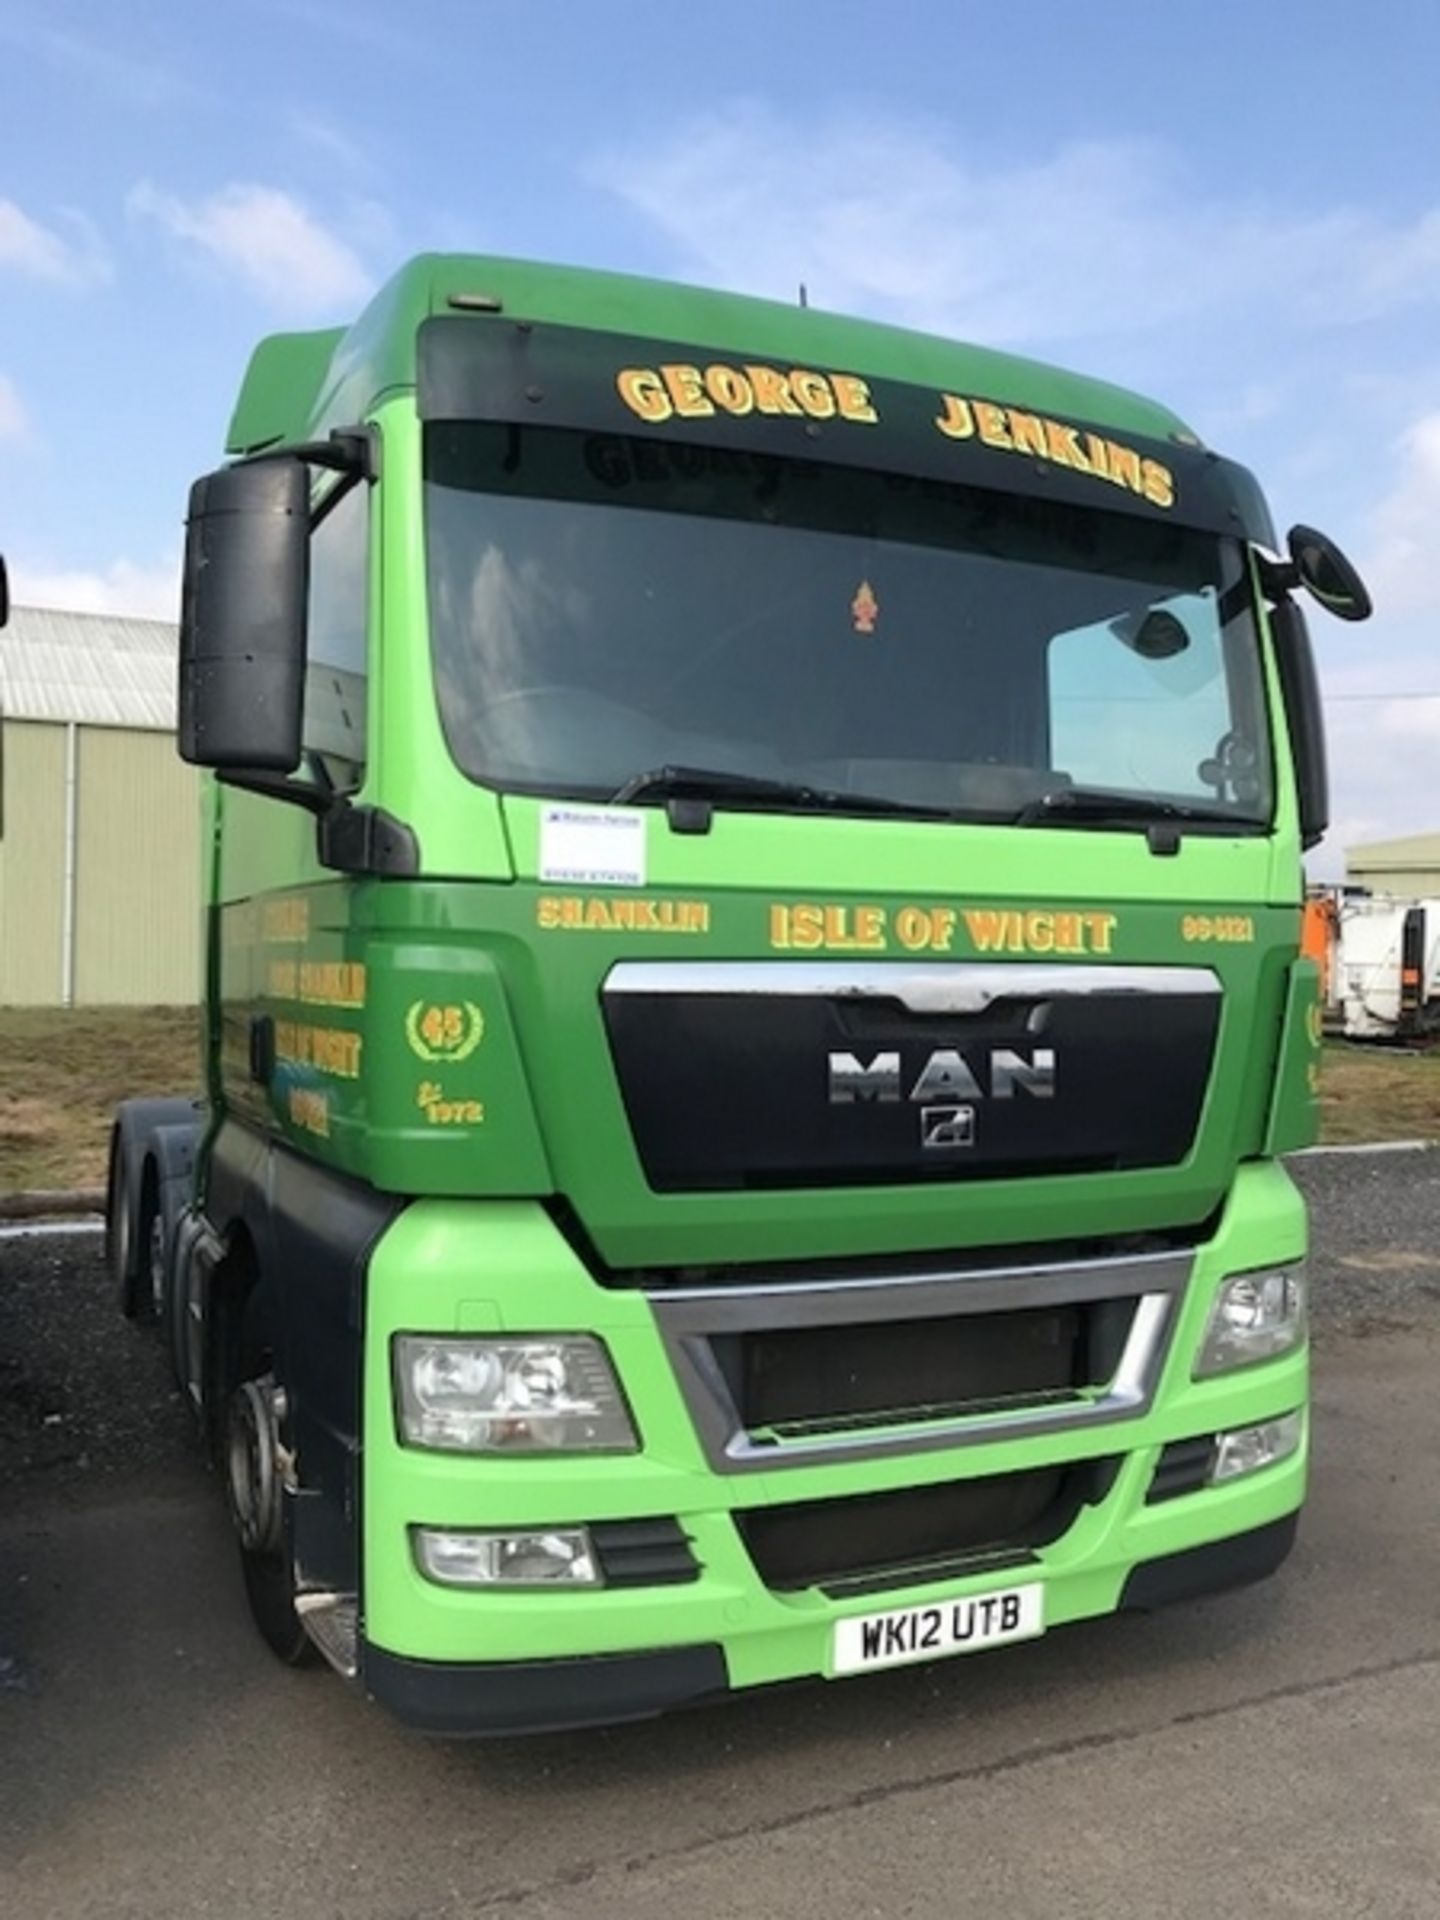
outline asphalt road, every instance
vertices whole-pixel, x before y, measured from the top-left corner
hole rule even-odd
[[[214,1489],[190,1448],[155,1351],[110,1315],[93,1243],[0,1243],[0,1913],[7,1920],[249,1915],[444,1920],[502,1910],[521,1916],[897,1915],[1262,1920],[1266,1916],[1440,1916],[1440,1416],[1440,1153],[1317,1159],[1302,1168],[1317,1217],[1317,1453],[1314,1492],[1294,1559],[1270,1585],[1153,1617],[1093,1623],[1005,1653],[741,1701],[648,1726],[495,1747],[429,1744],[396,1728],[327,1673],[276,1668],[248,1628]]]

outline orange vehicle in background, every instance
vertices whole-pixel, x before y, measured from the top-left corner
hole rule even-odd
[[[1333,1004],[1334,963],[1338,940],[1339,916],[1336,897],[1330,890],[1312,892],[1307,898],[1303,912],[1301,943],[1301,955],[1314,959],[1319,967],[1321,978],[1321,1005],[1328,1008]]]

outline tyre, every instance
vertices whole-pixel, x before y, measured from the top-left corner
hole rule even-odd
[[[105,1252],[114,1294],[120,1312],[127,1318],[136,1318],[141,1310],[137,1265],[136,1225],[130,1200],[129,1158],[124,1140],[118,1127],[112,1130],[107,1181]]]
[[[251,1289],[233,1323],[226,1357],[223,1420],[220,1435],[220,1463],[249,1609],[258,1631],[277,1658],[291,1667],[310,1664],[320,1657],[296,1613],[293,1569],[283,1527],[284,1397],[274,1375],[275,1348],[271,1299],[261,1284]]]

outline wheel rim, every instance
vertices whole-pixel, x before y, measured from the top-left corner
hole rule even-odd
[[[166,1245],[165,1222],[162,1212],[157,1208],[150,1224],[148,1251],[148,1276],[151,1296],[155,1317],[160,1318],[163,1313],[165,1293],[165,1265]]]
[[[283,1544],[279,1428],[279,1396],[272,1375],[260,1379],[245,1381],[233,1394],[228,1411],[226,1452],[228,1492],[233,1524],[242,1548],[249,1554],[279,1555]]]

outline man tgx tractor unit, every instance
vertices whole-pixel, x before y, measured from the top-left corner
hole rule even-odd
[[[447,256],[410,264],[349,329],[265,339],[244,378],[222,467],[192,490],[181,632],[180,750],[208,779],[205,1101],[126,1104],[113,1129],[109,1246],[123,1304],[158,1319],[223,1470],[249,1596],[263,1634],[286,1659],[314,1647],[408,1723],[487,1733],[616,1720],[797,1676],[833,1677],[1002,1643],[1268,1574],[1289,1549],[1306,1476],[1305,1216],[1278,1155],[1311,1137],[1318,1043],[1314,963],[1300,958],[1301,852],[1325,827],[1325,774],[1315,678],[1296,589],[1362,618],[1365,590],[1329,541],[1297,528],[1282,558],[1258,487],[1158,406],[1112,387],[981,349],[778,304],[504,260]]]

